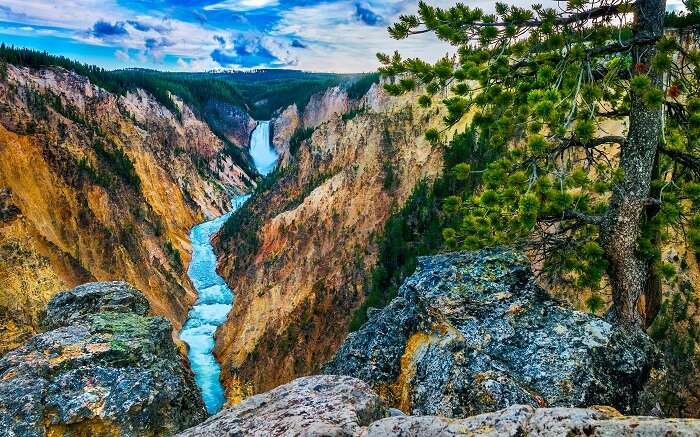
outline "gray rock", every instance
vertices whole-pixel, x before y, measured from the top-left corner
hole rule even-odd
[[[362,381],[350,377],[321,375],[301,378],[262,394],[251,397],[231,408],[224,410],[198,426],[179,434],[180,437],[217,436],[350,436],[358,435],[371,423],[388,415],[378,395],[372,391],[368,385]]]
[[[363,437],[386,437],[399,435],[403,437],[438,437],[469,436],[499,437],[512,436],[547,437],[564,436],[603,436],[607,437],[630,436],[648,437],[663,436],[700,436],[700,420],[660,419],[649,417],[626,417],[611,408],[588,409],[566,408],[546,408],[534,410],[531,406],[517,405],[495,412],[462,419],[451,419],[434,416],[421,416],[391,417],[375,422],[364,432]]]
[[[700,435],[700,420],[659,419],[650,417],[625,417],[612,407],[574,408],[534,408],[528,405],[514,405],[501,410],[460,419],[454,419],[436,416],[408,416],[384,408],[378,395],[372,391],[366,383],[350,377],[322,375],[300,378],[270,391],[249,398],[237,405],[221,412],[200,425],[180,433],[177,437],[242,436],[262,436],[269,437],[292,436],[433,437],[477,436],[501,437],[510,436],[558,437],[563,436],[695,436]]]
[[[150,308],[149,303],[143,294],[126,282],[116,281],[114,282],[103,282],[87,283],[70,290],[64,291],[57,294],[50,300],[47,306],[47,313],[43,324],[48,330],[85,322],[88,316],[105,311],[123,313],[130,313],[143,316],[147,314]]]
[[[457,436],[478,435],[499,437],[528,435],[523,433],[527,422],[534,411],[530,406],[516,405],[500,411],[459,420],[435,416],[414,416],[392,417],[372,423],[363,435],[367,437],[392,436],[440,437],[445,436]]]
[[[632,411],[638,395],[653,368],[661,366],[660,356],[647,336],[640,332],[628,332],[617,329],[598,317],[564,307],[554,301],[536,284],[525,257],[507,248],[495,248],[469,253],[457,253],[420,258],[418,269],[402,286],[397,297],[378,314],[374,314],[362,328],[348,337],[335,356],[324,368],[324,373],[352,376],[365,380],[380,392],[387,403],[417,415],[436,415],[460,418],[496,410],[517,404],[526,404],[535,407],[609,405],[626,412]]]
[[[406,414],[400,410],[396,408],[388,408],[387,410],[389,415],[392,416],[406,416]]]
[[[185,365],[172,340],[170,323],[161,317],[145,317],[148,307],[140,293],[123,282],[82,286],[56,297],[51,303],[53,318],[60,314],[70,317],[61,306],[61,301],[81,316],[78,324],[60,327],[33,337],[24,345],[6,354],[0,361],[0,436],[30,437],[52,435],[118,435],[122,436],[169,435],[197,424],[207,418],[204,405],[191,373]],[[136,313],[126,311],[133,307]]]

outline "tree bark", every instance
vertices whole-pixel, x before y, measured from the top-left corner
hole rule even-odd
[[[609,210],[601,226],[601,240],[609,262],[608,273],[612,287],[613,299],[612,317],[627,328],[641,328],[645,322],[638,308],[639,300],[645,290],[652,262],[639,256],[636,249],[649,199],[653,168],[662,129],[662,107],[648,107],[638,93],[630,92],[631,99],[627,142],[620,150],[620,167],[623,172],[622,180],[614,186]],[[650,68],[651,61],[656,51],[654,42],[663,35],[666,0],[637,0],[635,13],[634,39],[647,42],[635,44],[632,49],[633,63],[640,72]],[[662,87],[662,75],[652,71],[648,74],[655,86]]]
[[[657,270],[654,266],[650,266],[645,284],[644,299],[644,313],[645,319],[644,328],[649,328],[653,322],[660,309],[662,300],[662,286],[661,279]],[[656,215],[660,212],[660,205],[647,206],[645,221],[653,220]],[[658,150],[654,159],[652,178],[656,179],[660,178],[660,174],[659,161],[660,155]],[[659,231],[655,230],[652,240],[652,244],[659,245],[661,240]],[[659,198],[662,191],[658,188],[653,188],[650,195],[654,198]]]

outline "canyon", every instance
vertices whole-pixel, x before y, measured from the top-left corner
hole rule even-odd
[[[407,435],[462,435],[490,430],[552,435],[552,428],[581,434],[592,428],[602,435],[645,429],[683,433],[697,432],[698,423],[632,416],[656,411],[653,386],[665,373],[658,350],[647,335],[625,336],[602,318],[562,305],[563,292],[543,288],[525,256],[505,248],[419,258],[415,271],[384,309],[367,309],[367,322],[350,334],[351,319],[367,298],[387,222],[401,210],[421,183],[429,184],[450,172],[445,153],[450,140],[466,130],[471,114],[444,130],[445,107],[418,104],[418,91],[391,97],[383,85],[394,85],[393,78],[372,82],[358,94],[350,82],[328,87],[300,102],[290,98],[265,121],[252,119],[256,108],[211,97],[206,104],[193,104],[168,91],[166,101],[142,88],[110,93],[77,73],[58,67],[30,68],[10,64],[0,86],[0,357],[0,425],[27,435],[192,435],[307,432],[313,435],[390,435],[400,430]],[[695,262],[678,276],[698,282]],[[439,128],[444,141],[430,141],[424,133]],[[114,398],[139,407],[127,412]],[[663,256],[670,259],[676,248],[664,247]]]
[[[249,199],[251,195],[239,195],[232,200],[232,207],[229,212],[213,220],[205,222],[194,227],[189,235],[194,249],[188,271],[188,275],[197,290],[197,300],[189,312],[188,320],[179,335],[188,346],[188,355],[192,369],[208,410],[212,414],[218,412],[224,404],[224,391],[220,381],[220,367],[213,354],[215,330],[225,321],[233,302],[233,293],[223,279],[217,273],[217,260],[211,244],[211,238],[231,216],[238,209]],[[262,176],[267,175],[277,163],[277,157],[270,142],[270,122],[260,122],[252,134],[250,151],[255,167]]]
[[[7,79],[0,83],[0,182],[3,214],[0,229],[0,352],[15,347],[38,330],[40,314],[48,299],[58,291],[91,280],[125,279],[144,291],[155,313],[166,316],[177,328],[181,325],[196,294],[185,274],[192,250],[187,235],[192,226],[206,217],[218,216],[229,208],[228,196],[245,191],[255,182],[226,154],[224,142],[179,99],[174,98],[180,114],[172,113],[150,95],[140,90],[120,96],[109,93],[91,83],[84,77],[60,68],[33,69],[8,65]],[[241,137],[255,125],[250,118],[241,124]]]
[[[442,171],[442,151],[422,138],[426,127],[440,125],[442,114],[438,110],[421,108],[411,96],[398,99],[388,97],[381,85],[375,84],[360,99],[352,100],[341,89],[331,89],[314,97],[302,112],[294,107],[285,108],[273,121],[273,143],[280,154],[281,166],[275,174],[274,186],[259,192],[231,218],[216,237],[215,246],[220,256],[219,271],[236,294],[236,302],[226,322],[217,332],[215,354],[222,366],[222,375],[228,400],[232,402],[319,370],[322,363],[330,358],[346,334],[352,313],[363,300],[365,281],[376,256],[376,241],[393,211],[402,206],[418,181],[433,177]],[[291,134],[301,128],[313,133],[309,137],[290,148]]]

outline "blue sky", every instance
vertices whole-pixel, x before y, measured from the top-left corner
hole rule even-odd
[[[375,52],[399,49],[409,55],[418,55],[434,59],[446,53],[447,47],[428,35],[402,42],[390,40],[385,27],[402,14],[415,12],[418,0],[100,0],[0,0],[0,41],[8,44],[44,50],[108,68],[141,67],[166,70],[199,71],[227,68],[293,68],[316,71],[357,72],[374,70],[377,66]],[[445,7],[453,2],[438,0]]]
[[[434,60],[444,55],[449,48],[428,34],[402,41],[390,40],[385,28],[402,14],[416,12],[418,0],[0,0],[0,41],[13,45],[45,50],[108,68],[138,67],[185,71],[202,71],[227,68],[293,68],[315,71],[358,72],[374,70],[377,66],[375,52],[399,50],[404,54]],[[468,5],[491,9],[494,2],[486,0],[469,0]],[[432,4],[445,7],[456,3],[448,0],[431,0]],[[515,0],[516,3],[525,4],[530,0]],[[555,1],[540,1],[546,6]],[[681,0],[669,0],[671,4]]]

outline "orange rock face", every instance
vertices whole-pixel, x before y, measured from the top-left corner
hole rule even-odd
[[[144,291],[155,314],[166,316],[178,329],[196,295],[185,273],[190,253],[188,234],[190,227],[204,218],[220,214],[228,205],[226,189],[243,191],[249,183],[248,176],[223,153],[224,144],[180,101],[181,117],[177,118],[145,92],[116,96],[92,85],[87,79],[61,69],[31,70],[9,66],[7,82],[0,82],[0,354],[14,347],[36,331],[41,312],[52,295],[61,290],[92,280],[127,280]]]
[[[246,209],[252,219],[243,219],[234,232],[224,231],[219,237],[220,271],[236,295],[234,306],[228,320],[218,331],[215,353],[222,365],[222,373],[229,401],[235,402],[250,393],[263,391],[287,382],[298,376],[312,373],[331,356],[346,336],[348,324],[354,310],[364,298],[363,284],[376,257],[376,241],[393,210],[403,204],[418,181],[439,174],[442,166],[442,150],[427,143],[422,137],[426,129],[442,122],[437,109],[426,110],[412,104],[412,99],[387,99],[380,87],[373,87],[367,111],[345,122],[337,113],[318,126],[311,139],[304,144],[272,189],[254,198]],[[318,101],[313,110],[324,105]]]

